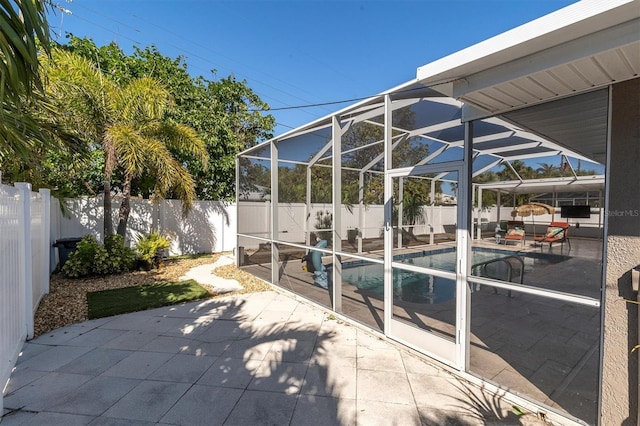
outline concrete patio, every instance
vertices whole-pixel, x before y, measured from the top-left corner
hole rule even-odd
[[[404,348],[381,339],[357,325],[348,323],[291,296],[272,291],[210,300],[89,321],[59,329],[26,343],[5,393],[2,425],[145,425],[154,424],[177,425],[442,425],[541,424],[533,415],[515,416],[509,403],[499,396],[489,394],[455,377],[444,367],[410,353]]]
[[[597,307],[571,305],[563,302],[515,292],[509,298],[506,291],[484,286],[474,289],[471,298],[471,319],[470,372],[494,384],[499,384],[592,424],[596,422],[599,346],[598,342],[600,313]],[[600,287],[602,240],[573,237],[571,247],[535,245],[528,241],[524,244],[496,244],[493,237],[482,240],[474,240],[474,247],[532,256],[525,265],[524,284],[584,296],[599,297]],[[455,332],[455,299],[438,303],[413,303],[395,300],[393,313],[396,317],[421,328],[434,330],[452,339]],[[341,305],[342,313],[357,322],[383,332],[384,312],[383,294],[364,290],[343,281]],[[314,285],[313,275],[302,270],[300,259],[287,252],[287,260],[281,262],[279,286],[329,308],[331,304],[331,292]],[[451,241],[431,246],[414,245],[394,250],[394,255],[453,246]],[[246,270],[268,281],[272,275],[269,265],[245,265]],[[343,256],[343,262],[347,263],[355,259]],[[375,252],[366,254],[373,257],[382,255]]]

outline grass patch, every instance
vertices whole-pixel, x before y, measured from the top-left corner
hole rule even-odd
[[[187,259],[194,259],[205,258],[205,257],[209,258],[213,257],[211,253],[197,253],[195,254],[188,254],[172,256],[165,258],[165,261],[173,261]]]
[[[92,292],[87,293],[88,317],[92,319],[150,309],[205,298],[211,296],[209,292],[192,280],[177,282],[163,282],[117,289]]]

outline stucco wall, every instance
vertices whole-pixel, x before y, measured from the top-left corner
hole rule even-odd
[[[636,425],[638,420],[638,354],[629,352],[638,341],[638,305],[629,304],[624,300],[637,298],[631,287],[631,269],[640,266],[640,79],[636,79],[614,85],[612,97],[612,123],[610,159],[609,202],[606,218],[608,223],[606,279],[604,305],[602,392],[601,425]]]

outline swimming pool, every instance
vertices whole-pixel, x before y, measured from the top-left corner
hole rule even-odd
[[[455,297],[455,281],[436,276],[398,269],[393,269],[394,297],[408,302],[421,303],[442,303]],[[379,264],[369,264],[344,268],[342,272],[343,280],[343,285],[352,285],[362,292],[369,292],[381,297],[384,289],[384,266]]]
[[[404,301],[416,303],[442,303],[455,298],[456,281],[441,277],[394,268],[393,272],[394,292],[394,298],[398,298]],[[355,286],[360,291],[382,295],[384,291],[384,266],[380,264],[369,263],[364,261],[344,262],[342,272],[343,284]],[[455,272],[456,258],[456,252],[454,248],[449,248],[399,255],[394,257],[395,262],[404,263],[416,266]],[[522,259],[525,273],[533,268],[535,263],[561,261],[552,256],[535,253],[527,253],[512,251],[474,247],[472,251],[472,265],[510,256],[516,256]],[[498,274],[506,274],[506,265],[499,263],[492,266]]]

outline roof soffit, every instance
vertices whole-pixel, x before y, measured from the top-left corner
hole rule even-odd
[[[486,70],[536,53],[618,25],[628,21],[640,18],[640,0],[583,0],[479,43],[418,68],[417,73],[417,80],[431,86],[466,77]]]

